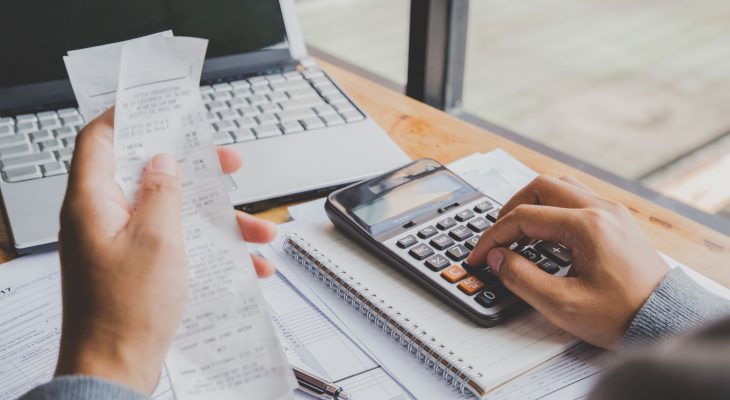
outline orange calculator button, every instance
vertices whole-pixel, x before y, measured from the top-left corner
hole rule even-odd
[[[453,265],[442,271],[441,275],[444,279],[452,283],[456,283],[467,276],[467,272],[459,265]]]
[[[460,290],[468,295],[472,295],[479,291],[485,286],[483,282],[474,276],[470,276],[458,283],[458,287]]]

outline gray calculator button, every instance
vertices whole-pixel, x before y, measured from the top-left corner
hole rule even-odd
[[[479,236],[476,236],[469,238],[464,244],[468,249],[473,250],[476,246],[480,237]]]
[[[489,221],[482,217],[477,217],[468,223],[467,226],[472,230],[476,232],[481,232],[488,228],[491,224]]]
[[[453,245],[454,241],[447,235],[445,234],[441,234],[431,239],[430,244],[434,247],[439,250],[442,250],[447,248],[452,245]]]
[[[434,254],[434,252],[428,245],[424,244],[420,244],[410,249],[409,254],[417,260],[422,260]]]
[[[491,202],[487,201],[483,201],[474,207],[474,211],[478,212],[479,213],[483,213],[488,211],[493,208],[493,206]]]
[[[468,256],[470,252],[465,246],[459,244],[452,247],[446,251],[446,255],[450,258],[455,261],[460,261],[464,259]]]
[[[425,239],[430,237],[438,233],[438,230],[432,225],[430,225],[419,230],[418,235],[420,238]]]
[[[15,182],[42,177],[42,175],[39,167],[35,165],[23,167],[10,169],[4,171],[5,178],[9,182]]]
[[[462,241],[465,240],[473,235],[472,231],[467,228],[468,227],[463,226],[459,226],[449,231],[449,235],[453,238],[458,241]]]
[[[487,219],[491,221],[492,222],[496,222],[499,216],[500,210],[502,209],[494,209],[487,214]]]
[[[416,237],[412,235],[409,235],[404,237],[397,241],[397,246],[400,248],[404,249],[409,247],[415,244],[417,241]]]
[[[456,225],[456,221],[453,218],[449,217],[438,222],[437,225],[438,229],[443,230],[450,228],[455,225]]]
[[[450,262],[442,255],[437,254],[430,257],[425,261],[425,265],[430,269],[434,271],[439,271],[450,265]]]
[[[460,211],[460,212],[456,214],[456,220],[462,222],[474,217],[474,212],[470,210],[466,210]]]
[[[541,257],[537,251],[531,248],[526,248],[519,251],[520,256],[521,255],[530,261],[537,263],[541,258]]]

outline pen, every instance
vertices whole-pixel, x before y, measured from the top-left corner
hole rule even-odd
[[[343,388],[296,367],[292,366],[293,371],[299,384],[299,389],[319,399],[326,400],[349,400],[351,399],[350,395],[343,391]]]

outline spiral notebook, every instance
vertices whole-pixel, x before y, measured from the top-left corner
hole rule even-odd
[[[494,328],[482,328],[474,324],[421,287],[345,237],[327,222],[297,225],[285,228],[285,236],[281,244],[285,253],[322,283],[324,290],[334,291],[341,300],[352,305],[353,310],[372,322],[374,328],[401,344],[406,357],[410,354],[414,361],[424,364],[437,373],[435,379],[439,379],[463,392],[469,392],[483,399],[494,389],[569,348],[577,342],[575,338],[556,327],[532,310],[528,310]]]

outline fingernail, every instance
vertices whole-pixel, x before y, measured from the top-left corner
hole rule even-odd
[[[487,258],[487,262],[494,274],[499,275],[499,273],[504,256],[500,250],[496,249],[492,249],[488,254]]]
[[[149,163],[148,167],[151,171],[158,172],[162,172],[171,176],[176,177],[178,172],[177,163],[174,157],[168,154],[163,153],[155,156]]]

